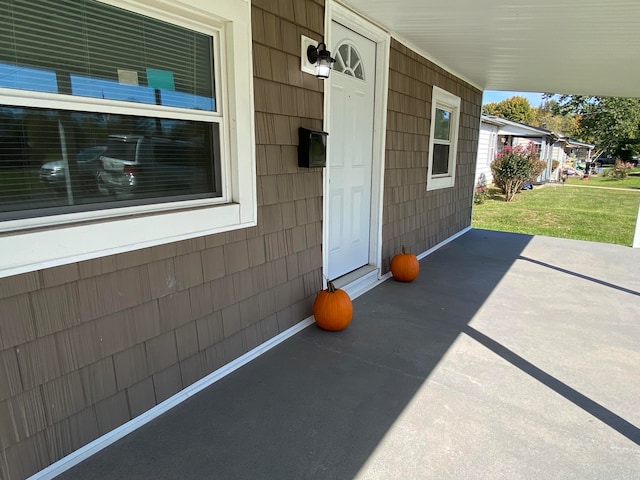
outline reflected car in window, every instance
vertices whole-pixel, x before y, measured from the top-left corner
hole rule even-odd
[[[99,156],[107,150],[107,146],[95,146],[80,151],[75,157],[75,166],[77,166],[77,178],[72,178],[73,182],[77,185],[81,182],[86,186],[96,186]],[[39,174],[40,181],[49,185],[58,191],[62,191],[66,190],[66,184],[67,168],[63,159],[45,163],[41,166]]]
[[[128,199],[152,197],[207,194],[211,189],[213,171],[205,166],[212,164],[203,146],[195,142],[173,140],[168,138],[136,135],[109,135],[107,150],[100,156],[98,177],[98,190],[105,195],[113,195],[118,199]]]

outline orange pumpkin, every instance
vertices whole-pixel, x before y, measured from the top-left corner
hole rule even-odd
[[[405,251],[405,247],[403,244],[402,249],[402,253],[397,254],[392,258],[390,266],[393,277],[398,281],[407,282],[413,281],[419,275],[419,263],[416,256]]]
[[[313,304],[313,313],[316,322],[319,327],[325,330],[334,331],[342,330],[348,326],[351,321],[353,312],[353,308],[351,300],[348,294],[343,290],[336,288],[331,281],[328,281],[327,289],[319,292]]]

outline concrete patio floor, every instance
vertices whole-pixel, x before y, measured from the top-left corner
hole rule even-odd
[[[60,479],[511,479],[640,479],[640,249],[604,244],[477,230],[472,230],[422,260],[420,278],[409,285],[389,280],[355,300],[353,323],[343,332],[329,333],[312,326],[64,474]]]

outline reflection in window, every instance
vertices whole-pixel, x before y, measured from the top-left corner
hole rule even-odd
[[[17,107],[0,107],[0,221],[12,219],[153,203],[217,197],[221,196],[219,132],[219,124],[183,120]]]
[[[434,144],[433,149],[433,154],[432,175],[448,174],[449,151],[450,149],[449,145],[439,144]]]
[[[442,140],[450,140],[450,124],[451,112],[440,108],[436,108],[435,127],[434,135],[437,139]]]

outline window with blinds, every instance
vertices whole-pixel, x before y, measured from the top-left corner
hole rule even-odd
[[[92,0],[3,0],[0,8],[0,221],[146,204],[222,197],[221,165],[222,117],[216,95],[216,32],[207,34]]]

